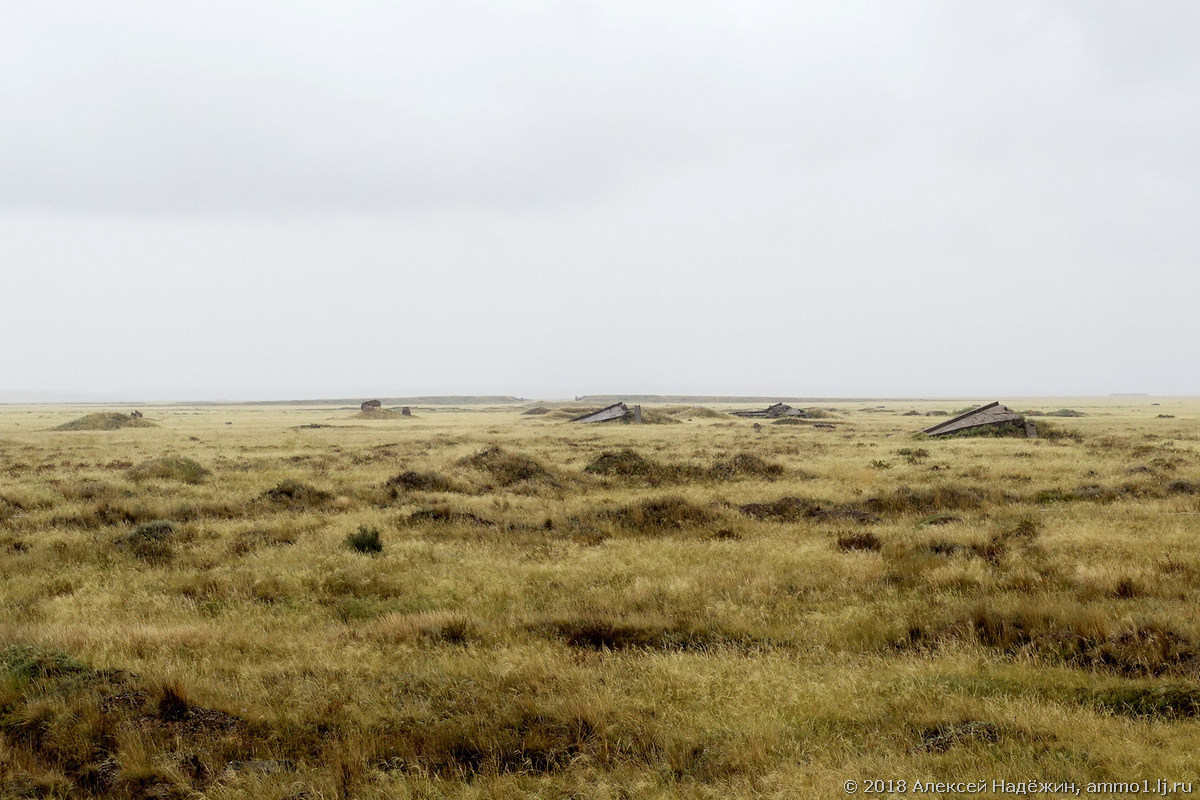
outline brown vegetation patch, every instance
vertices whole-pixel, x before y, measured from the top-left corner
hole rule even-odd
[[[284,480],[271,489],[266,490],[261,494],[262,498],[274,504],[296,509],[319,507],[328,504],[333,498],[332,494],[296,480]]]
[[[392,613],[384,616],[368,626],[364,632],[370,638],[390,644],[417,643],[463,645],[481,638],[481,625],[474,617],[460,612],[437,611],[416,613]]]
[[[916,625],[909,628],[908,644],[928,644],[943,641],[967,639],[1010,656],[1023,656],[1082,669],[1109,672],[1127,677],[1156,677],[1173,674],[1193,676],[1200,675],[1200,646],[1184,633],[1159,623],[1151,622],[1129,626],[1117,631],[1098,629],[1077,619],[1057,616],[1049,612],[1018,611],[1007,613],[981,607],[948,624],[930,627]]]
[[[943,723],[923,729],[920,734],[921,749],[927,752],[942,753],[957,745],[965,744],[994,743],[1000,740],[1000,728],[994,723],[986,721],[971,720],[955,723]]]
[[[844,551],[878,551],[882,549],[882,540],[875,534],[868,532],[850,533],[839,535],[836,541],[837,547]]]
[[[850,507],[841,506],[825,508],[814,501],[792,496],[788,496],[768,503],[753,503],[740,506],[739,512],[759,520],[779,522],[798,522],[806,520],[837,520],[857,522],[861,524],[872,524],[880,521],[880,517],[874,513]]]
[[[127,500],[110,503],[106,501],[90,506],[74,514],[66,515],[57,515],[51,519],[53,525],[73,526],[91,529],[113,526],[124,526],[135,525],[150,521],[161,516],[156,509],[152,509],[139,502]]]
[[[175,456],[165,456],[158,458],[147,460],[128,470],[128,476],[135,481],[140,481],[152,479],[173,480],[190,484],[200,484],[211,472],[192,459]]]
[[[117,546],[139,559],[153,563],[159,563],[170,561],[174,554],[173,545],[177,538],[176,527],[173,522],[166,520],[155,520],[142,525],[118,540]]]
[[[649,499],[609,512],[609,516],[621,526],[644,532],[679,529],[702,526],[714,521],[715,516],[705,509],[677,496],[669,496]]]
[[[709,474],[716,480],[728,480],[739,477],[753,477],[768,480],[773,480],[780,477],[785,473],[782,465],[767,461],[753,453],[741,452],[727,458],[716,461],[710,469]]]
[[[1125,685],[1104,690],[1080,692],[1080,700],[1101,710],[1114,714],[1133,718],[1163,720],[1188,720],[1200,717],[1200,687],[1194,683],[1165,685]]]
[[[236,555],[244,555],[264,547],[275,547],[293,545],[298,539],[297,532],[291,528],[280,526],[256,528],[240,532],[230,546],[230,552]]]
[[[665,464],[646,457],[631,448],[625,448],[615,451],[601,451],[584,469],[585,473],[612,478],[622,478],[652,486],[657,486],[674,483],[683,483],[702,476],[704,471],[686,464]]]
[[[54,785],[63,797],[187,798],[206,788],[227,763],[264,745],[266,740],[243,720],[231,714],[193,703],[179,684],[151,685],[136,675],[119,670],[96,670],[62,653],[24,645],[10,645],[0,651],[0,681],[10,688],[3,697],[0,731],[10,753],[17,753],[29,772],[20,777],[30,787]],[[123,731],[136,733],[139,748],[159,754],[182,769],[159,769],[146,760],[125,757]],[[0,787],[11,791],[13,783]]]
[[[906,486],[901,486],[889,493],[872,497],[863,502],[862,506],[869,511],[885,515],[895,515],[916,514],[927,515],[954,510],[958,511],[980,509],[988,500],[993,504],[1003,503],[1005,499],[980,488],[954,485],[942,485],[931,488],[917,489]]]
[[[441,507],[416,510],[406,518],[405,522],[412,525],[433,523],[440,524],[458,524],[489,527],[494,527],[496,523],[469,512]]]
[[[384,483],[384,487],[390,490],[393,500],[404,492],[413,491],[440,492],[453,492],[459,490],[454,483],[438,473],[407,470],[391,477]]]
[[[582,649],[604,651],[641,650],[674,651],[701,651],[717,647],[743,647],[767,642],[757,642],[745,632],[726,630],[715,624],[704,625],[688,620],[671,620],[655,615],[616,616],[596,613],[547,619],[530,625],[530,631],[563,641],[569,646]]]
[[[821,507],[813,501],[792,496],[788,496],[768,503],[752,503],[743,505],[739,507],[740,512],[756,519],[783,522],[796,522],[817,517],[822,513]]]

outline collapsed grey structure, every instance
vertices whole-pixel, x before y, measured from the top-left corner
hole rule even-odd
[[[922,432],[931,436],[939,436],[980,427],[1010,425],[1022,425],[1027,438],[1037,438],[1036,427],[1032,421],[1026,420],[1024,416],[1012,410],[996,401],[964,413],[926,429]]]
[[[781,402],[768,406],[768,408],[761,410],[753,410],[735,411],[731,412],[734,416],[753,418],[775,418],[788,416],[801,417],[806,416],[806,411],[794,408]]]
[[[629,415],[629,409],[623,402],[619,402],[602,409],[579,416],[570,420],[571,422],[586,423],[596,423],[622,419]],[[633,407],[633,422],[642,423],[641,412],[641,405]]]

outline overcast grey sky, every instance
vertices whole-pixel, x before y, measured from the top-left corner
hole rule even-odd
[[[854,2],[650,1],[404,2],[0,0],[0,393],[52,392],[133,399],[247,399],[489,392],[551,398],[593,392],[698,392],[798,395],[933,395],[1200,394],[1200,47],[1200,2]]]

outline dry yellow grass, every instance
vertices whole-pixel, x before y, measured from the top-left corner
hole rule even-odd
[[[1188,780],[1197,767],[1200,660],[1200,401],[1168,399],[1006,400],[1015,409],[1080,409],[1086,416],[1050,420],[1076,438],[917,440],[911,434],[932,422],[904,411],[955,410],[965,402],[835,402],[823,424],[772,425],[689,409],[680,425],[579,426],[514,409],[418,409],[414,418],[356,419],[356,409],[247,406],[143,409],[156,427],[55,432],[83,411],[52,407],[0,408],[0,796],[273,798],[518,797],[840,797],[844,780]],[[357,530],[378,530],[384,550],[369,555],[346,545]]]

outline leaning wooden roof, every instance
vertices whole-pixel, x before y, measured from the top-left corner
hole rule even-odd
[[[597,422],[603,422],[624,417],[628,412],[627,406],[622,402],[618,402],[605,408],[592,412],[587,413],[570,420],[572,422],[590,423]]]
[[[955,417],[925,429],[923,433],[930,435],[942,435],[971,428],[1008,422],[1023,422],[1025,418],[997,401],[966,412]]]

